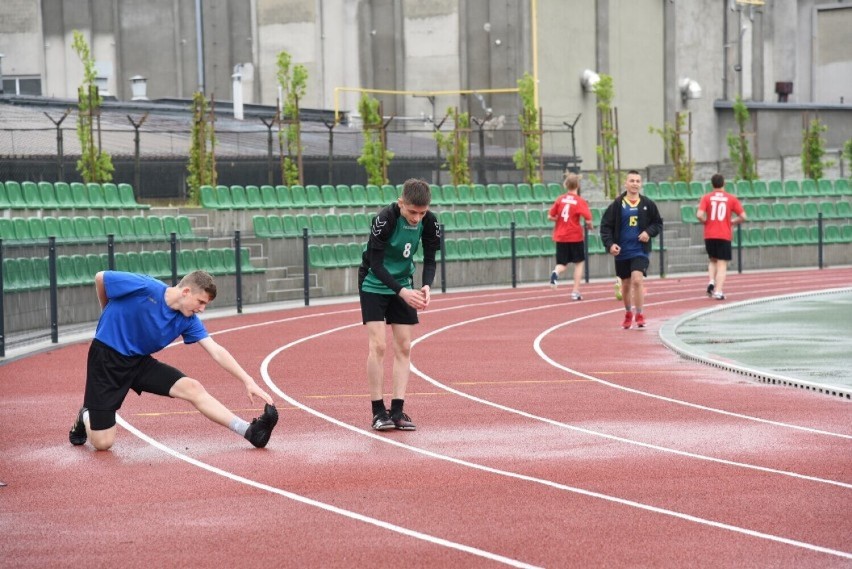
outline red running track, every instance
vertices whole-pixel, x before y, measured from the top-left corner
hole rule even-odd
[[[686,360],[664,347],[657,334],[663,322],[709,305],[702,277],[647,281],[647,330],[621,330],[621,303],[613,299],[611,282],[586,285],[583,302],[570,302],[566,288],[497,289],[436,295],[417,328],[406,408],[420,429],[415,432],[372,432],[365,375],[366,340],[357,303],[351,302],[207,320],[208,330],[274,392],[282,418],[267,449],[257,450],[177,400],[130,394],[121,413],[118,441],[110,453],[68,445],[67,431],[81,400],[87,343],[66,346],[0,366],[0,415],[3,419],[0,503],[0,563],[3,567],[200,566],[439,567],[595,567],[852,567],[852,406],[845,400],[791,388],[755,383],[742,376]],[[729,276],[727,303],[788,293],[849,287],[852,268],[754,274]],[[248,405],[242,388],[195,346],[174,345],[159,356],[201,380],[214,395],[245,418],[258,415],[261,407]]]

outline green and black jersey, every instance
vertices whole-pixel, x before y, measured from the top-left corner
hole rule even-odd
[[[402,215],[398,203],[393,203],[380,211],[371,224],[371,233],[359,271],[359,289],[368,292],[382,294],[396,294],[403,288],[414,288],[413,277],[415,270],[414,256],[422,241],[423,247],[423,285],[432,285],[436,271],[436,254],[440,247],[440,227],[436,215],[429,210],[418,225],[411,226]]]

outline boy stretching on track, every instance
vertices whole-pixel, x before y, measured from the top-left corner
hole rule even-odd
[[[436,216],[429,211],[431,192],[429,185],[423,180],[409,179],[403,185],[402,195],[397,201],[381,210],[372,222],[371,233],[359,270],[359,285],[362,319],[367,329],[369,348],[367,362],[367,371],[373,415],[372,427],[376,430],[415,430],[416,426],[402,410],[410,371],[410,346],[412,326],[419,322],[417,310],[425,309],[430,301],[430,291],[436,272],[436,253],[440,248],[440,228]],[[392,327],[394,353],[393,374],[393,390],[390,412],[386,409],[383,397],[383,364],[386,342],[386,324]],[[413,287],[414,263],[413,259],[422,240],[423,246],[422,287],[416,291]]]
[[[71,445],[83,445],[88,439],[97,450],[109,450],[116,438],[116,413],[131,388],[141,396],[142,391],[189,401],[201,414],[241,435],[258,448],[265,447],[279,418],[271,396],[259,387],[227,350],[210,337],[198,316],[216,296],[217,288],[211,276],[203,271],[195,271],[185,276],[174,288],[149,276],[115,271],[103,271],[96,274],[95,283],[98,300],[103,310],[88,355],[84,403],[69,434]],[[249,423],[235,415],[205,390],[201,383],[172,367],[150,356],[173,342],[179,335],[186,344],[197,343],[224,369],[243,382],[250,400],[256,395],[266,402],[263,414]]]

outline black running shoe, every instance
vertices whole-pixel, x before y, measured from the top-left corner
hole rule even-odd
[[[709,283],[706,290],[708,297],[712,297],[715,289],[715,286],[713,282]]]
[[[408,415],[402,412],[393,414],[390,418],[395,428],[399,430],[404,430],[413,431],[417,429],[414,423],[413,423]]]
[[[386,410],[377,414],[373,417],[372,428],[379,431],[390,430],[395,428],[394,424]]]
[[[265,404],[264,411],[260,417],[253,419],[245,434],[245,438],[257,448],[262,448],[266,446],[270,438],[272,432],[278,421],[278,414],[277,410],[273,405]]]
[[[84,412],[86,411],[86,407],[81,407],[79,411],[74,424],[69,432],[69,440],[72,445],[79,446],[85,444],[87,440],[87,434],[83,417]]]

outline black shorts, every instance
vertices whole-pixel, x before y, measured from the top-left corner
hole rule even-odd
[[[730,261],[732,258],[732,246],[731,241],[720,239],[705,239],[705,249],[708,255],[712,259]]]
[[[95,338],[89,349],[87,365],[87,376],[84,400],[84,405],[89,411],[90,425],[93,430],[107,429],[115,425],[115,413],[121,406],[129,390],[132,389],[140,395],[144,392],[168,396],[171,388],[184,374],[180,371],[149,356],[125,356]]]
[[[630,278],[634,271],[638,271],[642,272],[643,276],[647,276],[647,271],[650,261],[648,257],[638,256],[630,259],[622,260],[615,259],[615,268],[616,274],[619,278],[624,279]]]
[[[585,261],[584,242],[556,242],[556,263],[562,265],[566,265],[570,263],[577,263]]]
[[[413,325],[419,323],[417,311],[406,303],[397,293],[389,295],[367,292],[360,290],[360,300],[363,324],[374,321],[384,321],[388,324],[400,324]]]

